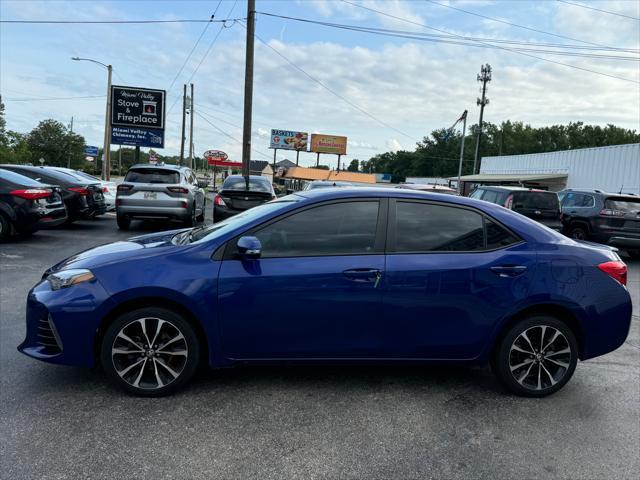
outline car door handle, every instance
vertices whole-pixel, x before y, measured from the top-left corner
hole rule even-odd
[[[344,276],[348,279],[355,282],[372,282],[376,281],[381,277],[381,273],[379,269],[361,268],[356,269],[351,269],[343,271]]]
[[[502,266],[496,266],[490,267],[490,270],[502,278],[515,277],[525,272],[527,268],[526,266],[516,265],[513,266],[509,265]]]

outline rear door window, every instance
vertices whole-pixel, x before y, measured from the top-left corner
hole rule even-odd
[[[476,189],[471,193],[470,198],[479,199],[481,199],[482,195],[484,192],[484,190],[482,189]]]
[[[483,194],[482,200],[492,203],[498,203],[497,201],[499,196],[499,192],[490,190],[487,190],[484,195]]]
[[[134,183],[176,184],[180,183],[180,172],[163,169],[142,168],[144,169],[132,169],[127,172],[124,181]]]

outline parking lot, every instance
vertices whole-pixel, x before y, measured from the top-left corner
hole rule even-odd
[[[29,288],[38,281],[44,269],[74,253],[93,246],[168,227],[163,224],[133,222],[129,232],[118,231],[113,213],[91,221],[80,221],[66,228],[37,232],[32,238],[0,245],[0,477],[5,478],[397,478],[532,478],[619,479],[636,478],[640,467],[640,334],[639,319],[640,263],[629,261],[629,286],[634,302],[633,326],[626,343],[616,352],[579,364],[572,381],[557,394],[538,400],[505,395],[488,369],[401,366],[251,367],[201,372],[190,387],[168,398],[148,399],[128,396],[110,386],[101,371],[48,365],[28,358],[15,351],[23,338],[25,299]]]

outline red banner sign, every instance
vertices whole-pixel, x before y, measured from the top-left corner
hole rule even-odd
[[[210,157],[206,160],[208,161],[208,165],[213,166],[221,167],[242,168],[242,162],[236,162],[228,160],[219,160],[212,157]]]

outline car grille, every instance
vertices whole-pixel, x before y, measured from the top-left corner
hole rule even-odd
[[[45,318],[41,318],[38,323],[37,334],[37,343],[45,348],[47,354],[58,354],[62,352],[62,343],[52,321],[50,315]]]

